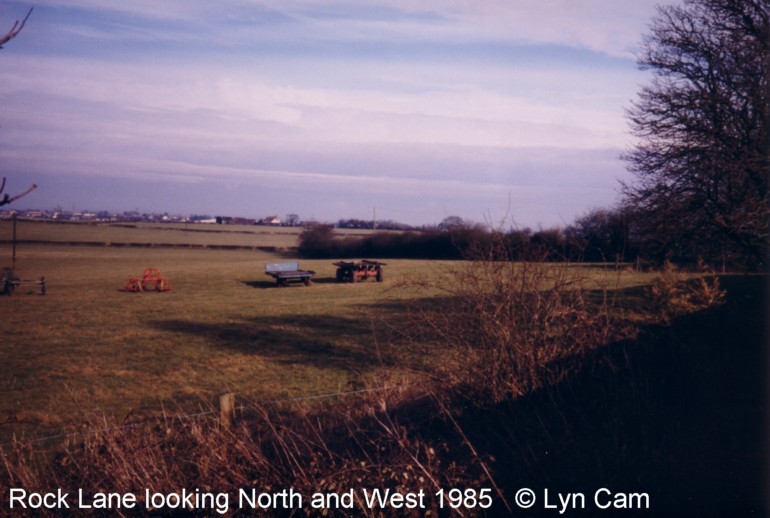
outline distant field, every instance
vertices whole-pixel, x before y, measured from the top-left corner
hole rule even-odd
[[[134,244],[210,246],[245,247],[256,247],[286,249],[296,247],[301,228],[246,225],[136,223],[94,223],[72,222],[51,222],[28,220],[18,220],[17,225],[17,239],[24,242],[35,241],[45,241],[80,244],[84,243],[126,245]],[[0,242],[12,240],[12,223],[6,220],[0,222]],[[357,236],[370,234],[372,231],[340,229],[336,232],[342,236]]]
[[[389,259],[384,283],[337,284],[332,260],[301,261],[304,268],[318,271],[314,285],[279,288],[263,272],[265,262],[290,258],[287,252],[169,248],[145,248],[27,244],[17,247],[17,275],[31,280],[45,275],[49,293],[41,297],[33,286],[19,288],[12,296],[0,298],[0,442],[15,432],[39,432],[76,427],[86,418],[107,415],[118,419],[154,415],[162,411],[193,411],[227,390],[256,401],[312,395],[343,390],[386,370],[399,375],[410,368],[409,350],[386,366],[378,356],[372,315],[395,314],[406,300],[426,295],[410,287],[413,279],[431,278],[451,263]],[[296,241],[296,230],[253,227],[217,227],[227,232],[193,232],[183,226],[159,230],[148,224],[132,228],[97,225],[46,224],[19,222],[19,238],[48,241],[138,242],[214,244],[247,244],[257,247],[290,248]],[[119,291],[129,276],[137,276],[148,266],[159,267],[174,287],[167,293],[127,293]],[[650,276],[583,268],[594,284],[628,286],[648,283]],[[0,244],[0,266],[10,264],[10,244]],[[0,224],[0,240],[9,234],[9,223]]]
[[[34,221],[17,221],[17,239],[24,241],[49,241],[67,243],[78,243],[89,242],[93,243],[142,244],[201,245],[287,248],[297,246],[297,238],[301,229],[292,228],[233,225],[229,226],[200,224],[176,225],[141,223],[54,223]],[[10,240],[12,235],[11,222],[3,220],[0,224],[0,240]]]

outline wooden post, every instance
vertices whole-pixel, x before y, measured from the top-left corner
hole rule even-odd
[[[227,393],[220,396],[220,419],[221,425],[225,428],[230,428],[233,422],[235,415],[235,395],[232,393]]]
[[[16,252],[17,230],[17,216],[14,211],[12,218],[12,264],[11,269],[15,271],[16,259]]]

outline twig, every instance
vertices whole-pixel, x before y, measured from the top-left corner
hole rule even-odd
[[[0,40],[0,48],[2,48],[2,45],[14,38],[19,34],[25,25],[33,9],[31,7],[26,16],[21,23],[17,20],[14,24],[10,31],[4,36]]]

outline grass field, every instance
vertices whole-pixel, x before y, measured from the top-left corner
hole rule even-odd
[[[289,248],[296,245],[298,236],[301,229],[263,226],[191,224],[125,223],[90,223],[27,221],[17,221],[17,239],[24,241],[49,241],[67,243],[93,243],[198,245]],[[12,225],[10,221],[0,221],[0,240],[10,240],[12,236]]]
[[[287,253],[270,253],[258,250],[229,250],[24,244],[18,247],[16,274],[28,280],[46,276],[48,295],[40,296],[35,285],[19,287],[11,297],[0,297],[0,319],[3,339],[0,348],[0,439],[15,433],[43,433],[76,427],[86,420],[103,415],[119,420],[155,415],[162,411],[189,412],[214,401],[219,393],[234,391],[239,397],[260,401],[321,394],[360,386],[377,374],[406,375],[413,363],[408,350],[398,351],[384,363],[378,353],[375,317],[396,317],[404,301],[427,295],[411,287],[417,280],[435,277],[452,264],[435,261],[389,260],[384,283],[337,284],[332,260],[301,261],[302,267],[318,272],[312,287],[297,285],[279,289],[263,272],[265,262],[287,260]],[[131,228],[96,225],[51,224],[19,222],[19,239],[50,241],[221,244],[290,248],[296,245],[297,231],[254,227],[218,227],[219,232],[195,232],[183,226],[172,227],[142,226]],[[127,293],[119,291],[127,279],[149,266],[158,267],[174,286],[171,292]],[[597,269],[583,268],[590,282],[625,288],[649,282],[649,275]],[[0,246],[0,266],[10,262],[10,245]],[[10,228],[0,225],[2,240]]]
[[[591,495],[598,487],[649,494],[651,505],[644,516],[766,516],[767,505],[763,474],[766,299],[763,276],[731,275],[695,278],[671,268],[642,274],[608,265],[388,260],[384,283],[337,284],[332,260],[301,261],[303,267],[318,271],[314,285],[279,288],[263,272],[264,262],[290,259],[295,237],[243,232],[193,232],[184,228],[36,225],[21,234],[37,232],[41,243],[19,245],[16,272],[23,278],[47,277],[48,293],[40,296],[36,286],[23,286],[0,302],[0,509],[7,505],[7,487],[46,492],[57,487],[137,493],[141,487],[173,492],[183,488],[208,488],[233,494],[241,487],[295,488],[307,495],[339,488],[375,487],[406,491],[495,486],[495,506],[487,516],[503,515],[521,488],[561,488]],[[125,293],[118,288],[149,265],[160,268],[174,285],[171,292]],[[186,417],[201,410],[216,412],[217,395],[229,391],[249,407],[229,428],[218,419]],[[385,382],[411,381],[422,376],[431,379],[419,384],[392,383],[398,390],[280,404],[270,402],[379,386]],[[158,243],[197,244],[198,248],[155,246],[68,246],[68,241],[149,243],[159,232],[165,235]],[[208,248],[207,237],[238,245],[248,239],[249,250]],[[553,508],[542,508],[531,516],[553,516]],[[0,244],[0,257],[10,257],[10,246]],[[567,282],[542,289],[553,277]],[[374,515],[359,507],[353,515]]]
[[[17,238],[22,241],[49,241],[61,243],[77,243],[139,245],[149,244],[158,245],[170,245],[250,247],[285,249],[296,247],[301,228],[245,225],[190,224],[134,223],[106,223],[51,222],[30,220],[17,221]],[[10,241],[12,237],[12,222],[6,220],[0,222],[0,241]],[[372,233],[366,230],[338,229],[335,234],[346,237],[367,235]]]

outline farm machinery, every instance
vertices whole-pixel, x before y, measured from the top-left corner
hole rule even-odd
[[[302,270],[299,266],[299,262],[286,262],[282,263],[267,263],[265,266],[265,274],[272,277],[276,280],[278,287],[285,287],[291,282],[301,282],[308,286],[311,284],[312,278],[316,272],[311,270]]]
[[[337,267],[336,278],[338,282],[350,282],[354,283],[371,278],[375,278],[377,282],[382,282],[384,279],[383,267],[387,264],[378,261],[362,260],[356,262],[344,261],[340,261],[333,263]]]
[[[39,286],[41,295],[46,295],[46,282],[44,277],[34,280],[21,279],[15,274],[16,260],[17,232],[17,217],[15,212],[12,216],[12,256],[11,267],[2,268],[0,271],[0,295],[11,295],[16,287],[27,284],[35,284]],[[12,197],[5,193],[0,200],[0,206],[10,203],[34,190],[37,186],[33,184],[28,190],[16,196]],[[0,195],[4,190],[6,181],[4,177],[0,183]]]
[[[0,295],[11,295],[17,286],[28,284],[36,284],[40,286],[40,295],[46,295],[46,288],[45,277],[41,277],[36,280],[24,280],[15,275],[14,270],[10,268],[3,268],[0,272]]]
[[[138,278],[129,278],[121,291],[134,292],[141,292],[153,290],[159,292],[170,291],[172,288],[170,282],[163,277],[159,269],[150,267],[144,269],[142,276]]]

